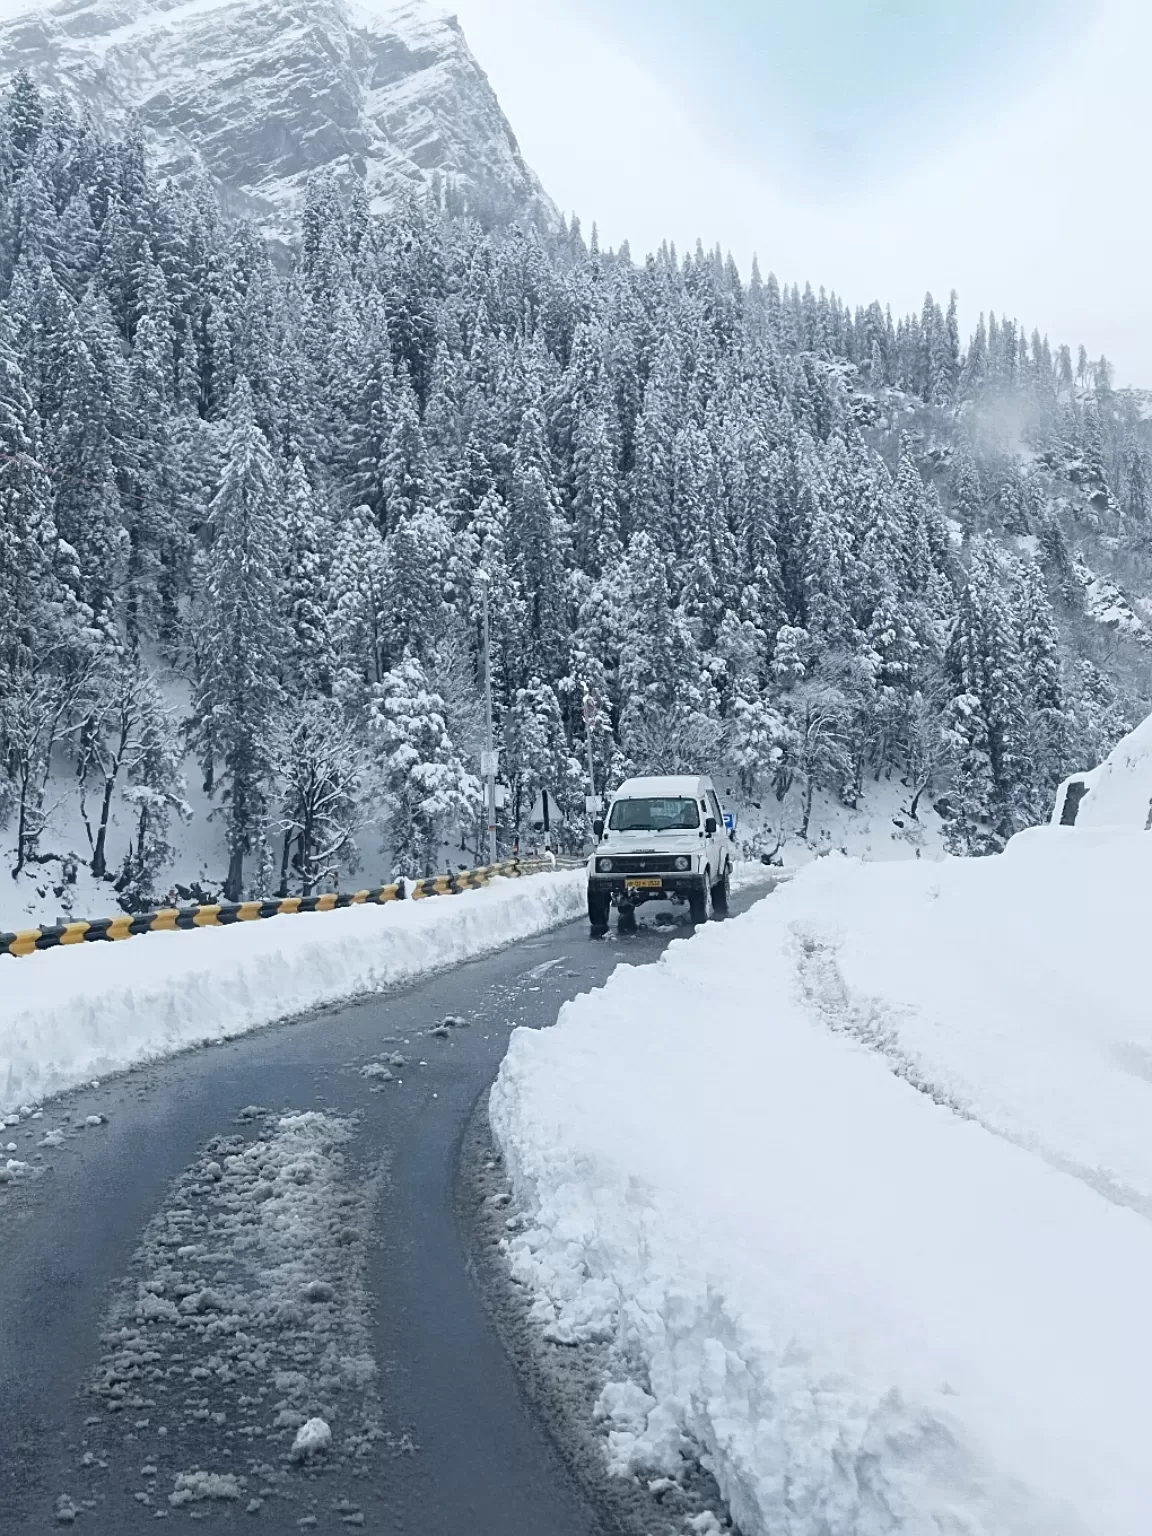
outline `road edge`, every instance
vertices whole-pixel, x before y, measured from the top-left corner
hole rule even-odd
[[[467,1271],[515,1372],[525,1404],[554,1445],[570,1476],[602,1523],[605,1536],[684,1536],[687,1520],[711,1513],[716,1523],[698,1528],[738,1536],[716,1482],[698,1461],[687,1462],[681,1485],[654,1472],[648,1481],[609,1475],[605,1455],[606,1438],[594,1419],[594,1406],[606,1379],[638,1376],[639,1363],[623,1361],[614,1343],[589,1343],[571,1346],[548,1342],[530,1316],[531,1294],[511,1277],[499,1245],[520,1220],[488,1118],[489,1089],[478,1096],[460,1140],[456,1177],[456,1212]]]

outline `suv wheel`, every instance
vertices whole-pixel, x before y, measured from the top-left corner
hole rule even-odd
[[[590,887],[587,900],[588,914],[591,928],[594,935],[601,935],[607,932],[609,922],[610,904],[610,896],[605,892],[594,891]]]
[[[730,868],[726,868],[722,879],[711,891],[712,903],[714,911],[717,915],[726,916],[729,910]]]
[[[692,891],[689,899],[690,919],[693,925],[699,925],[707,922],[712,915],[712,888],[709,883],[706,875],[702,885]]]

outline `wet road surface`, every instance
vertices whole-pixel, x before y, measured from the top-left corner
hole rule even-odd
[[[118,1536],[192,1520],[278,1532],[359,1530],[427,1536],[605,1536],[606,1530],[530,1410],[468,1271],[454,1200],[461,1139],[478,1098],[492,1082],[513,1026],[547,1027],[566,999],[602,984],[618,963],[652,963],[671,941],[691,941],[685,926],[590,941],[583,921],[381,996],[195,1051],[47,1104],[42,1119],[5,1132],[42,1173],[0,1188],[0,1532],[84,1529]],[[330,1426],[331,1445],[293,1448],[316,1417]],[[736,914],[764,893],[762,889],[732,897]],[[60,1145],[37,1146],[49,1131],[63,1132]]]

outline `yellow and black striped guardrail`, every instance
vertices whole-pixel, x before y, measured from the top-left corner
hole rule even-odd
[[[440,875],[417,881],[409,882],[407,893],[411,899],[422,899],[437,895],[456,894],[466,890],[482,888],[493,878],[498,876],[513,877],[538,873],[554,867],[550,861],[539,859],[526,859],[514,858],[494,865],[459,871],[450,875]]]
[[[411,882],[404,881],[351,893],[328,893],[304,897],[271,898],[235,903],[201,904],[94,920],[82,920],[12,932],[0,932],[0,955],[24,956],[37,951],[89,942],[119,941],[142,934],[229,926],[283,915],[329,911],[367,904],[382,904],[407,898],[417,899],[481,888],[496,876],[513,877],[538,873],[554,866],[547,860],[511,859],[497,864]]]

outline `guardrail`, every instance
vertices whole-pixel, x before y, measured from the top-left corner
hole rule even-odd
[[[404,899],[422,899],[481,888],[497,877],[519,877],[543,872],[554,867],[550,861],[535,859],[511,859],[496,864],[410,882],[403,879],[392,884],[350,893],[327,893],[306,897],[270,898],[237,903],[200,904],[93,920],[82,920],[12,932],[0,932],[0,954],[21,957],[38,951],[90,942],[118,941],[145,934],[228,926],[280,916],[331,911],[366,904],[381,904]]]

